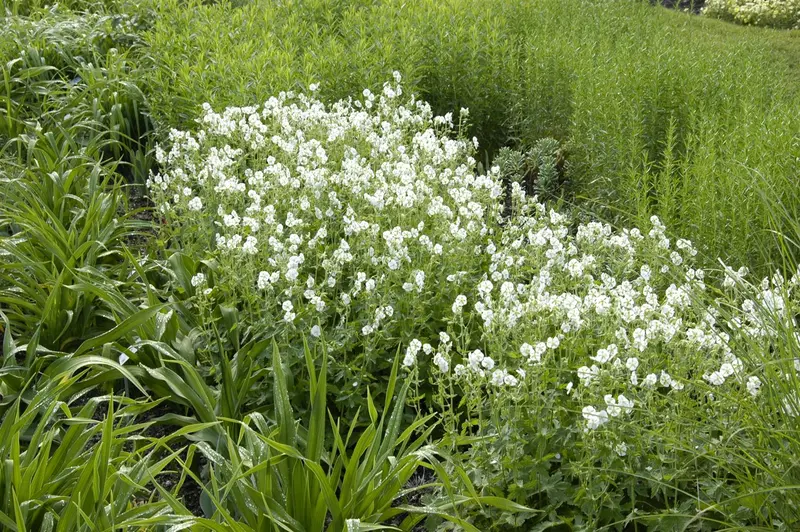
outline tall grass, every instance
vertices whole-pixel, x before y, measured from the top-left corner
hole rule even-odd
[[[369,87],[376,89],[392,70],[400,70],[410,85],[442,113],[469,106],[472,130],[486,149],[485,160],[501,145],[530,146],[542,136],[571,142],[571,196],[607,218],[644,225],[651,214],[659,214],[677,233],[696,241],[711,264],[718,256],[765,270],[780,248],[769,231],[770,208],[754,189],[754,175],[766,176],[780,198],[788,192],[787,184],[800,170],[800,117],[796,114],[800,99],[793,35],[766,30],[744,33],[716,21],[675,13],[635,1],[591,2],[577,0],[402,2],[303,2],[301,9],[289,4],[253,0],[238,8],[226,1],[210,5],[172,0],[158,3],[155,24],[146,39],[149,45],[146,82],[153,114],[161,128],[191,128],[201,103],[210,102],[215,108],[261,102],[277,91],[304,88],[317,81],[324,98],[334,100]]]

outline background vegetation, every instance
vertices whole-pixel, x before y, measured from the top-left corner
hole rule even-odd
[[[585,207],[616,220],[642,224],[655,212],[677,233],[695,241],[711,262],[721,257],[759,269],[775,258],[779,247],[770,231],[787,227],[773,217],[765,195],[796,206],[800,124],[798,116],[800,35],[769,30],[744,31],[712,20],[654,8],[645,2],[525,1],[478,3],[453,0],[445,2],[305,2],[301,4],[253,1],[239,7],[225,3],[209,5],[161,2],[153,28],[146,37],[153,66],[145,72],[154,117],[169,127],[192,128],[199,104],[208,100],[215,108],[262,101],[275,92],[321,82],[320,93],[330,101],[361,92],[362,86],[377,89],[394,68],[441,114],[468,106],[472,128],[490,158],[497,148],[510,144],[529,146],[542,137],[552,137],[570,146],[569,193]]]

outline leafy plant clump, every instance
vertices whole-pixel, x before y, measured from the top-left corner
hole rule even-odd
[[[365,89],[363,99],[340,101],[328,107],[306,94],[282,93],[259,107],[229,108],[218,114],[206,105],[197,133],[172,131],[170,147],[156,154],[165,167],[147,182],[163,220],[166,238],[205,259],[192,277],[194,307],[200,313],[212,303],[237,302],[247,336],[277,338],[289,352],[302,353],[304,336],[328,346],[335,392],[356,404],[365,384],[386,382],[393,352],[400,348],[403,366],[415,385],[411,404],[440,414],[447,443],[463,460],[472,482],[490,494],[508,495],[599,527],[624,520],[673,522],[658,509],[701,512],[685,523],[723,519],[742,525],[769,522],[775,512],[791,524],[794,499],[786,480],[744,465],[760,441],[792,426],[797,396],[784,384],[797,382],[793,358],[770,358],[776,344],[792,346],[799,277],[775,276],[754,287],[746,283],[746,272],[725,267],[717,274],[721,292],[706,284],[712,273],[693,265],[697,251],[687,239],[672,240],[656,216],[644,232],[636,228],[614,231],[604,223],[575,224],[569,216],[548,208],[513,181],[511,210],[504,215],[501,168],[493,167],[485,176],[475,173],[474,142],[449,136],[455,129],[451,116],[434,116],[428,105],[404,94],[398,73],[378,96]],[[753,485],[777,487],[756,507],[740,501]],[[542,143],[532,157],[541,167],[554,157],[552,143]],[[519,525],[518,516],[486,517]],[[287,364],[301,373],[299,356]],[[644,503],[651,511],[636,518]]]
[[[555,139],[547,137],[539,140],[525,153],[508,148],[502,148],[493,162],[500,168],[500,173],[508,187],[511,181],[518,183],[529,195],[536,195],[543,200],[555,199],[561,195],[566,177],[568,165],[566,158],[566,148],[560,145]]]

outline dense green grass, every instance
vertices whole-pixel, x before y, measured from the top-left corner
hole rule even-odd
[[[163,127],[191,127],[200,104],[207,101],[217,108],[263,101],[273,93],[320,82],[322,95],[332,100],[356,93],[364,86],[376,88],[396,68],[439,113],[470,107],[472,130],[490,154],[503,145],[529,145],[547,135],[570,144],[570,195],[606,217],[641,224],[655,212],[677,233],[694,239],[712,264],[718,256],[759,268],[775,258],[778,248],[770,233],[770,208],[759,193],[767,186],[790,205],[798,200],[789,182],[800,170],[798,63],[800,48],[798,33],[746,28],[650,6],[642,2],[529,1],[365,2],[251,2],[239,8],[224,2],[213,5],[173,1],[159,2],[159,15],[147,39],[151,64],[146,81],[154,116]]]

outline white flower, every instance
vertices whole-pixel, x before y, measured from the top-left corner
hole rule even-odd
[[[541,362],[541,353],[535,350],[531,345],[527,343],[523,343],[520,347],[520,352],[523,356],[527,358],[529,363],[533,364]]]
[[[415,273],[415,282],[417,286],[420,291],[423,287],[425,282],[425,274],[422,270],[417,270]]]
[[[725,380],[725,376],[718,371],[714,371],[711,375],[704,375],[703,378],[713,385],[718,386],[724,384]]]
[[[191,285],[194,287],[198,287],[204,284],[205,282],[205,275],[202,273],[198,273],[192,277],[191,280]]]
[[[623,413],[629,414],[632,410],[634,406],[634,401],[628,399],[625,395],[620,394],[617,399],[617,405],[625,412]]]
[[[421,341],[415,338],[410,342],[407,348],[407,353],[414,355],[418,354],[422,347],[422,345]]]
[[[640,275],[645,281],[649,281],[651,277],[651,267],[645,264],[641,267],[640,271]]]
[[[257,239],[252,236],[248,236],[245,241],[242,247],[242,251],[247,254],[252,255],[257,254],[258,250],[256,246],[257,244]]]
[[[504,380],[506,375],[505,371],[500,369],[496,369],[492,374],[491,380],[491,384],[495,386],[501,386],[504,384]]]
[[[617,405],[616,401],[611,394],[607,394],[603,397],[607,407],[607,412],[609,416],[614,417],[618,417],[623,410]]]
[[[196,196],[190,200],[188,204],[188,208],[192,211],[198,211],[202,210],[203,206],[202,199]]]
[[[453,314],[457,314],[461,313],[462,309],[467,303],[467,298],[463,294],[459,294],[455,299],[452,306],[452,310]]]
[[[284,312],[284,321],[291,322],[295,319],[296,315],[293,311],[293,305],[291,301],[285,300],[282,304],[282,309]]]
[[[626,456],[628,447],[627,446],[625,442],[620,442],[622,443],[617,444],[614,449],[617,454],[621,457],[622,457]]]
[[[449,370],[449,362],[441,353],[437,353],[433,358],[433,362],[439,369],[443,373],[447,373]]]
[[[748,392],[754,397],[758,395],[760,388],[762,384],[760,380],[757,376],[752,376],[748,378],[746,385]]]
[[[648,345],[648,341],[646,335],[646,331],[640,328],[636,328],[633,333],[633,346],[641,352],[642,352],[646,349]]]
[[[726,378],[734,374],[734,368],[732,364],[730,363],[725,363],[721,365],[719,370],[719,374],[721,374],[723,378]]]
[[[615,358],[618,352],[618,348],[615,344],[611,344],[606,348],[598,350],[597,355],[590,357],[593,361],[603,364],[606,363]]]
[[[485,356],[480,349],[477,349],[468,354],[468,359],[469,363],[474,369],[478,369],[479,366]]]
[[[587,421],[587,429],[594,430],[607,423],[609,419],[608,412],[605,410],[598,411],[592,406],[587,406],[582,409],[582,415]]]
[[[238,215],[235,210],[229,214],[223,215],[223,224],[227,227],[238,227],[241,221]]]
[[[310,333],[312,337],[317,338],[321,336],[321,329],[319,325],[313,325],[311,329]]]
[[[631,357],[626,360],[625,365],[628,370],[632,372],[634,372],[638,369],[639,365],[639,359],[635,357]]]
[[[493,284],[490,280],[485,280],[478,284],[478,292],[483,298],[487,298],[490,294],[493,289]]]
[[[587,386],[599,375],[599,369],[595,364],[591,368],[583,366],[577,370],[577,375],[580,380],[582,385]]]

